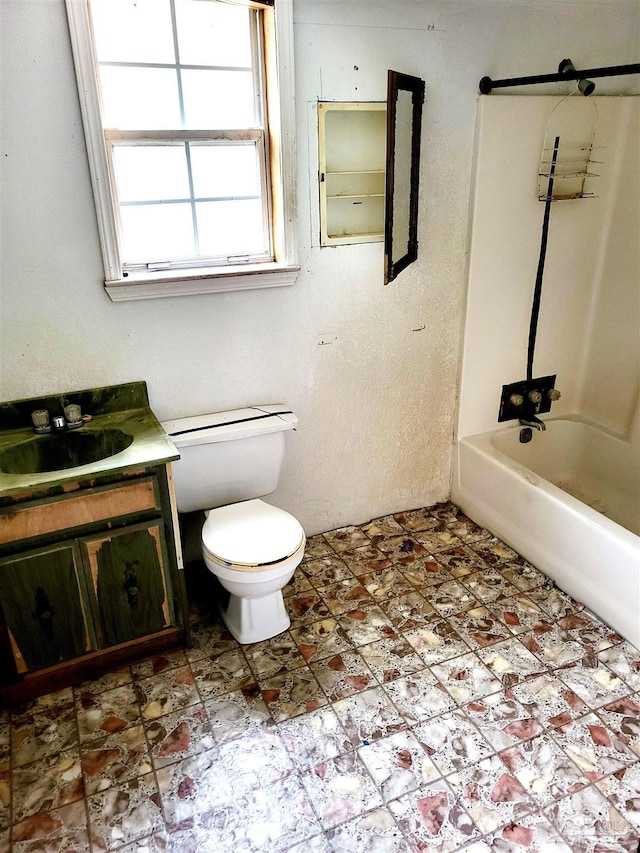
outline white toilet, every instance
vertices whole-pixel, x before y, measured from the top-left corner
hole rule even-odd
[[[222,617],[232,635],[242,644],[253,643],[275,636],[289,628],[290,620],[284,605],[282,590],[303,558],[306,540],[301,524],[288,513],[259,499],[276,490],[284,453],[284,433],[297,427],[298,418],[283,405],[266,405],[169,421],[161,424],[180,452],[180,459],[172,464],[179,512],[206,511],[206,518],[201,535],[202,553],[205,564],[230,594],[229,601],[221,610]]]

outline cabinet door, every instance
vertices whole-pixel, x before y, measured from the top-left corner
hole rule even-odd
[[[102,633],[101,642],[103,646],[112,646],[160,631],[173,623],[172,606],[165,555],[164,526],[160,519],[149,523],[129,527],[81,540],[97,604],[96,621]]]
[[[34,670],[79,656],[95,648],[89,627],[81,592],[82,566],[77,543],[68,542],[0,559],[0,599],[18,672]]]

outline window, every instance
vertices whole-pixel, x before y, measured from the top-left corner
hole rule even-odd
[[[296,275],[293,214],[294,134],[292,52],[292,0],[66,0],[105,267],[105,287],[113,300],[292,284]]]

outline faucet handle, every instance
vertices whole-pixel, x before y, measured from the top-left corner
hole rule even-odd
[[[561,398],[561,393],[558,389],[552,388],[548,390],[547,395],[550,401],[556,401]]]
[[[49,413],[46,409],[39,409],[31,412],[31,417],[35,433],[47,433],[51,432],[50,418]]]
[[[524,398],[522,394],[514,393],[510,395],[509,400],[514,407],[521,407],[524,402]]]
[[[534,389],[529,391],[527,395],[529,401],[535,404],[539,404],[542,400],[542,395],[540,391]]]

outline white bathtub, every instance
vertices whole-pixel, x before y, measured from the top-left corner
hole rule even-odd
[[[520,425],[459,440],[451,500],[475,521],[490,530],[554,580],[558,586],[592,610],[638,648],[640,642],[640,449],[577,418],[548,419],[546,432],[534,431],[531,443],[519,443]]]

